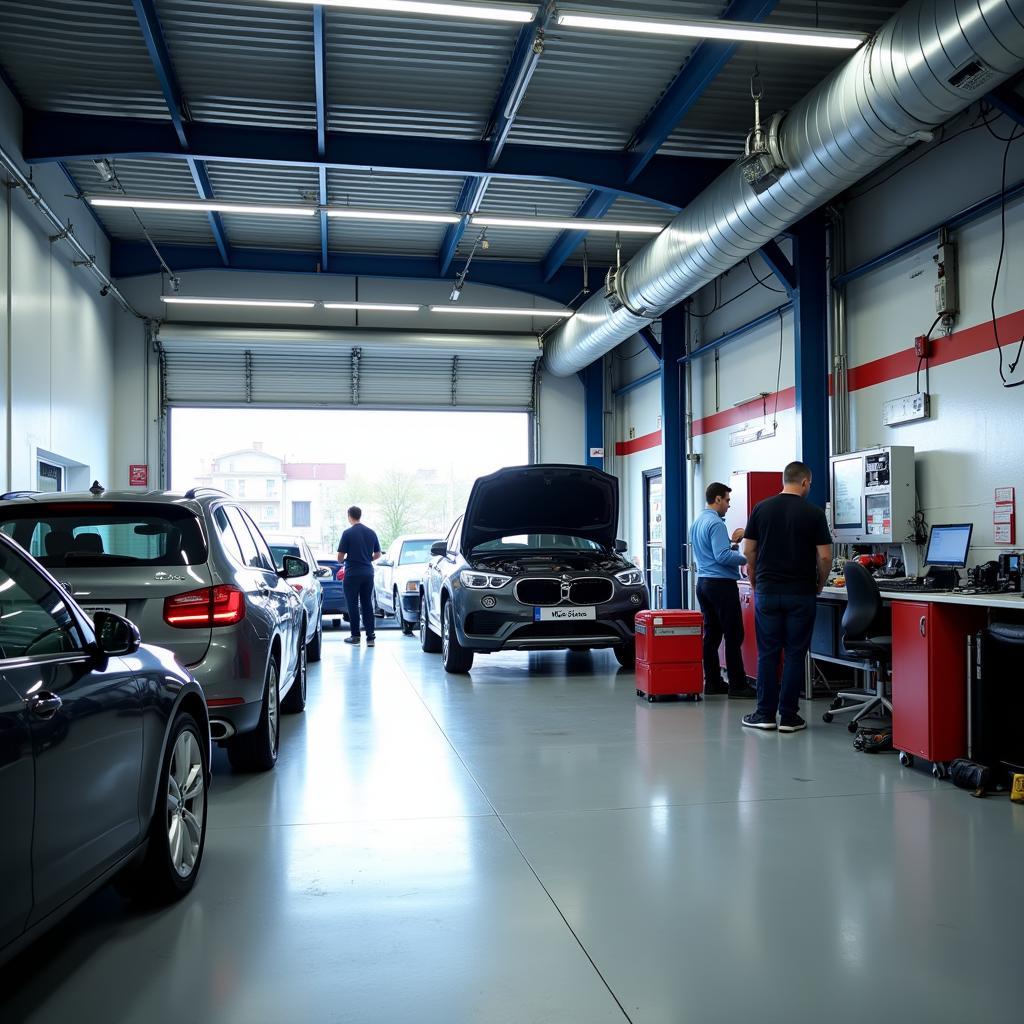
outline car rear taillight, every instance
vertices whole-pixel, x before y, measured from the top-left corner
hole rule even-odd
[[[335,579],[338,581],[343,581],[345,577],[345,570],[344,566],[340,566],[336,573]]]
[[[245,600],[243,591],[231,585],[220,585],[182,593],[164,599],[163,620],[169,625],[179,628],[206,628],[236,624],[245,617]]]
[[[302,584],[293,583],[291,585],[296,592],[301,593],[304,588]]]

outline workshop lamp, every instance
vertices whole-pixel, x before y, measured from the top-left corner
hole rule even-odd
[[[448,313],[502,316],[523,316],[561,318],[574,316],[574,311],[569,309],[506,308],[475,307],[450,305],[430,305],[430,311],[436,313]]]
[[[442,224],[458,224],[462,219],[462,215],[458,214],[434,213],[418,213],[414,211],[397,210],[363,209],[352,207],[327,207],[326,211],[328,218],[359,220],[366,220]]]
[[[146,209],[174,211],[229,213],[277,216],[314,216],[318,211],[316,207],[295,205],[291,206],[267,205],[216,200],[165,199],[119,196],[86,196],[88,203],[95,207]]]
[[[596,231],[635,234],[658,235],[664,229],[662,225],[649,225],[608,221],[592,218],[575,218],[553,219],[530,217],[510,217],[486,215],[473,215],[470,222],[475,225],[494,227],[517,227],[552,230],[565,230]]]
[[[253,307],[296,308],[311,309],[316,307],[316,301],[310,301],[236,299],[211,297],[165,296],[160,297],[165,304],[184,304],[230,306]]]
[[[403,13],[477,20],[520,23],[524,24],[533,21],[536,9],[528,7],[505,7],[453,2],[429,2],[425,0],[274,0],[274,2],[297,4],[309,7],[317,4],[321,6],[373,13]]]
[[[420,305],[408,304],[396,304],[365,302],[323,302],[324,309],[391,312],[418,312],[424,307]]]

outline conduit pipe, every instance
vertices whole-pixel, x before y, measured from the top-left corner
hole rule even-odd
[[[572,318],[547,335],[544,364],[554,374],[565,377],[585,367],[829,200],[873,171],[1024,68],[1024,0],[911,0],[845,63],[793,107],[779,127],[779,145],[786,168],[775,182],[758,196],[744,179],[738,162],[728,169],[618,272],[607,289],[591,297]]]
[[[43,215],[58,230],[57,238],[66,242],[78,258],[77,262],[91,272],[110,296],[127,312],[142,320],[146,319],[129,302],[118,289],[111,278],[97,266],[94,256],[88,253],[74,235],[72,226],[65,224],[47,203],[32,181],[21,170],[17,162],[0,146],[0,165],[18,187],[22,188],[29,199]]]

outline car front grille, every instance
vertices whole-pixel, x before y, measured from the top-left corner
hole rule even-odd
[[[596,577],[575,580],[570,584],[569,593],[569,603],[580,605],[593,605],[603,603],[610,600],[613,595],[614,589],[610,580]]]
[[[584,605],[589,606],[604,603],[612,599],[615,590],[610,579],[598,577],[588,577],[565,581],[555,578],[537,578],[523,578],[516,582],[514,591],[516,598],[520,603],[533,606]]]
[[[561,603],[561,582],[554,578],[525,578],[516,582],[514,592],[517,600],[522,604],[538,606],[552,606]]]
[[[564,638],[570,640],[577,638],[597,638],[620,639],[619,634],[612,626],[599,622],[591,620],[571,622],[536,622],[527,624],[515,630],[508,639],[513,641],[534,640],[552,640]]]
[[[482,611],[470,612],[466,617],[464,627],[467,634],[479,636],[493,636],[509,621],[508,616],[498,612]]]

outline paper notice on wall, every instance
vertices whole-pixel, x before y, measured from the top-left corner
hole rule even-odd
[[[1007,522],[997,523],[993,523],[993,540],[995,544],[1010,544],[1014,543],[1014,534],[1012,521]]]

